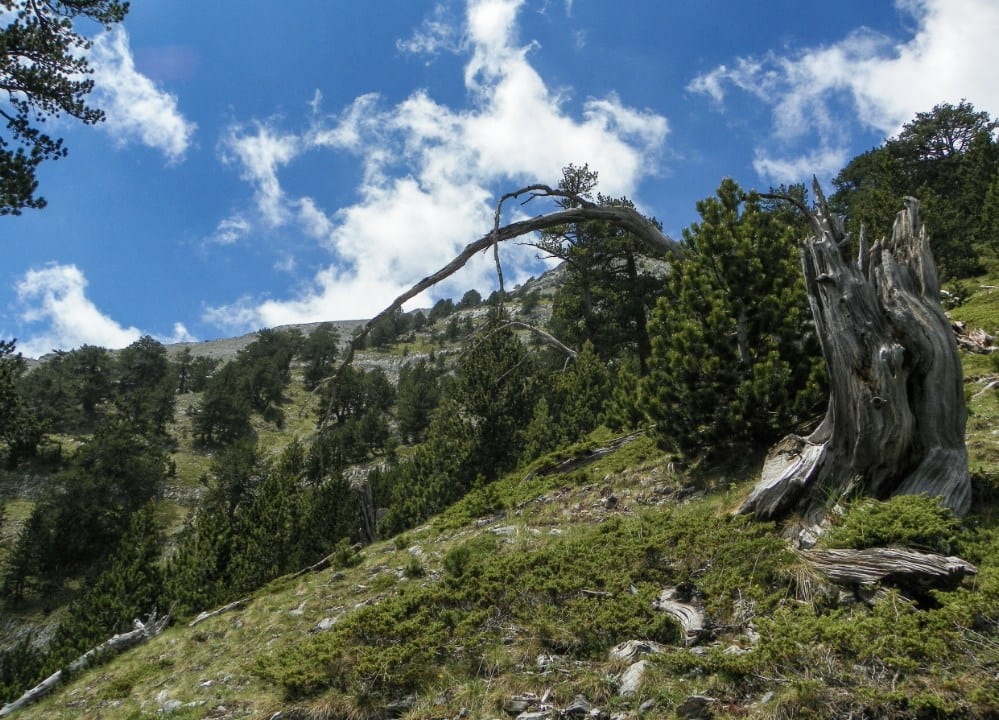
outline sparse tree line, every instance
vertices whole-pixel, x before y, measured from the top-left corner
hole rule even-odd
[[[69,581],[82,581],[46,652],[27,639],[0,655],[0,701],[6,698],[155,607],[185,616],[218,605],[332,553],[348,563],[354,543],[372,539],[360,520],[365,501],[382,510],[376,533],[397,533],[444,509],[472,489],[606,425],[617,430],[648,426],[664,447],[686,457],[761,451],[785,432],[817,422],[828,392],[795,244],[809,228],[793,208],[723,180],[715,195],[698,203],[699,220],[683,232],[683,259],[655,257],[635,237],[608,222],[588,221],[548,229],[534,240],[540,254],[564,261],[564,282],[553,292],[548,332],[576,352],[570,359],[511,322],[513,312],[531,312],[542,300],[537,293],[467,292],[459,301],[439,300],[428,312],[393,313],[378,321],[364,342],[371,350],[386,351],[401,343],[422,353],[405,361],[395,384],[381,370],[336,369],[344,341],[331,323],[310,332],[264,330],[227,364],[184,352],[170,359],[162,345],[147,337],[116,353],[90,346],[53,356],[29,371],[13,342],[0,343],[0,450],[7,465],[48,475],[32,512],[8,544],[0,588],[7,604],[41,605]],[[886,145],[857,157],[837,176],[830,206],[873,234],[885,234],[904,194],[922,198],[941,271],[953,281],[995,267],[999,259],[999,153],[993,120],[963,103],[920,114]],[[213,459],[201,500],[164,555],[166,522],[162,493],[171,476],[176,397],[196,392],[190,415],[191,441]],[[257,445],[255,427],[283,427],[288,387],[296,372],[316,401],[316,433],[269,456]],[[582,199],[600,206],[633,207],[628,199],[595,195],[599,176],[585,165],[566,167],[559,185],[563,209]],[[345,471],[365,467],[367,498]],[[803,186],[776,189],[808,204]],[[459,352],[434,352],[447,343],[461,343]],[[483,309],[475,323],[464,310]]]

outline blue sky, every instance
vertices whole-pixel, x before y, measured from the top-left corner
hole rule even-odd
[[[122,28],[94,37],[95,103],[107,110],[107,121],[95,129],[62,121],[56,126],[70,149],[69,157],[44,165],[39,177],[48,208],[0,219],[0,338],[14,338],[29,357],[88,343],[119,348],[148,333],[163,341],[211,339],[287,323],[368,317],[490,228],[495,200],[501,193],[535,182],[556,183],[564,165],[590,163],[608,196],[627,195],[674,236],[696,219],[695,204],[729,175],[748,188],[833,176],[850,158],[891,136],[916,113],[963,99],[999,116],[999,4],[992,0],[843,0],[833,3],[642,0],[454,0],[449,2],[296,0],[279,6],[264,1],[136,0]],[[491,258],[484,256],[416,306],[475,287],[485,293],[496,287]],[[529,248],[510,245],[501,251],[508,283],[520,282],[542,269]],[[504,220],[545,211],[544,206],[512,208]]]

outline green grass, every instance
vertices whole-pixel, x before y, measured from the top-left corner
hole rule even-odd
[[[963,322],[970,328],[980,328],[993,335],[999,334],[999,279],[993,278],[980,278],[975,281],[966,283],[976,292],[965,302],[959,306],[951,309],[948,313],[953,319]],[[984,289],[976,289],[983,285],[991,286]]]

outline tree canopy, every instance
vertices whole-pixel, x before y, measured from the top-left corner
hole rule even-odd
[[[999,239],[995,198],[999,197],[999,142],[995,139],[999,123],[965,100],[956,105],[941,104],[926,112],[918,113],[898,134],[879,147],[858,155],[832,181],[837,190],[830,199],[831,208],[847,218],[848,228],[856,238],[862,225],[874,238],[888,235],[903,197],[912,196],[920,200],[936,262],[945,278],[965,277],[981,272],[984,263],[999,260]]]
[[[640,405],[655,426],[661,443],[691,455],[734,443],[767,443],[817,410],[816,402],[821,396],[814,383],[819,364],[817,342],[807,326],[810,316],[793,240],[802,228],[789,223],[782,212],[768,207],[755,195],[746,196],[733,180],[725,179],[714,196],[697,203],[702,220],[684,231],[685,258],[674,265],[667,281],[667,293],[653,311],[651,370],[640,386]]]
[[[102,111],[87,104],[87,97],[93,88],[86,51],[92,43],[77,31],[77,21],[82,18],[92,20],[108,28],[122,21],[130,4],[119,0],[0,0],[0,8],[8,24],[0,28],[0,93],[0,115],[6,123],[5,132],[0,137],[0,214],[20,214],[24,208],[43,208],[47,201],[37,194],[36,170],[43,161],[62,157],[68,154],[62,140],[43,132],[41,125],[50,119],[65,115],[73,117],[86,124],[94,124],[105,119]]]

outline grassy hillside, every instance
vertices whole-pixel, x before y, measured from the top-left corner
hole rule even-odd
[[[664,717],[771,718],[983,718],[999,716],[999,534],[999,394],[987,384],[997,376],[996,364],[986,355],[965,356],[970,415],[968,440],[976,497],[972,513],[957,526],[925,500],[891,505],[889,539],[942,548],[978,566],[978,573],[955,588],[915,594],[892,587],[838,587],[821,578],[782,538],[781,528],[731,514],[754,482],[758,458],[733,458],[728,465],[683,467],[642,434],[618,437],[603,429],[476,489],[431,521],[400,536],[332,554],[330,567],[278,579],[245,598],[237,607],[198,623],[180,622],[146,644],[79,674],[50,697],[18,713],[21,718],[451,718]],[[193,397],[178,402],[176,513],[194,502],[208,459],[191,451],[184,410]],[[261,424],[256,430],[265,452],[274,452],[292,437],[308,438],[312,427],[305,391],[291,389],[282,432]],[[655,608],[658,598],[667,590],[705,614],[705,630],[689,640],[673,617]],[[999,325],[996,296],[986,289],[952,313],[993,333]],[[862,503],[843,509],[832,537],[859,545],[870,529],[871,507]],[[624,659],[610,656],[611,649],[634,639],[648,650]],[[366,355],[368,363],[402,357],[399,350]],[[24,505],[8,505],[8,515],[26,513]]]

